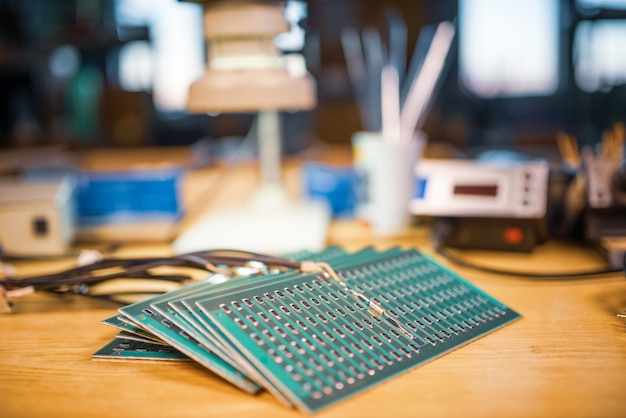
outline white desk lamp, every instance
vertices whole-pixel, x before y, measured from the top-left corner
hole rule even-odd
[[[185,230],[172,244],[177,254],[214,248],[233,248],[258,252],[279,253],[303,250],[319,250],[323,248],[330,216],[330,209],[322,202],[291,201],[280,180],[281,144],[279,110],[310,110],[315,104],[315,83],[303,64],[295,67],[287,65],[287,57],[281,56],[273,41],[275,36],[290,29],[283,14],[284,1],[212,1],[204,3],[204,25],[208,48],[208,65],[204,77],[190,86],[188,109],[192,112],[258,112],[257,126],[258,132],[261,185],[246,206],[228,208],[209,214]]]

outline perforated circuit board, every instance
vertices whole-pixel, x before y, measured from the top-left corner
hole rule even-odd
[[[199,282],[169,293],[120,309],[121,318],[185,354],[251,394],[262,388],[269,390],[283,403],[308,412],[314,412],[427,362],[518,319],[520,315],[420,252],[396,248],[382,252],[370,248],[351,254],[334,247],[320,253],[301,253],[293,258],[325,261],[331,264],[347,288],[322,273],[304,273],[294,270],[233,278],[227,281]],[[375,314],[351,289],[385,309],[383,315]]]
[[[295,405],[307,411],[314,411],[442,355],[516,319],[520,316],[415,250],[400,255],[337,270],[350,286],[371,296],[387,308],[387,313],[407,330],[408,334],[383,318],[371,315],[364,304],[336,285],[315,275],[305,275],[240,289],[230,294],[203,300],[196,303],[212,322],[229,338],[229,342],[248,358]]]

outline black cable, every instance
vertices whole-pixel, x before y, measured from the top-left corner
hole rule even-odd
[[[59,286],[101,282],[107,280],[132,276],[153,268],[164,266],[189,267],[204,269],[204,265],[200,263],[194,263],[188,260],[169,258],[161,258],[152,260],[148,259],[134,260],[102,260],[90,265],[78,267],[55,274],[16,279],[11,278],[0,280],[0,284],[7,289],[22,287],[33,286],[36,290],[47,289]],[[98,275],[94,275],[95,271],[109,269],[116,267],[123,268],[117,272]]]
[[[620,268],[612,268],[610,267],[597,269],[567,272],[534,272],[514,271],[484,266],[470,262],[456,255],[445,249],[442,243],[445,238],[452,235],[455,231],[455,227],[450,221],[440,220],[433,225],[433,242],[435,251],[440,255],[457,265],[486,273],[513,276],[530,279],[555,280],[567,280],[584,279],[589,277],[615,273],[624,271]]]
[[[169,257],[141,258],[109,258],[100,260],[88,265],[75,267],[58,273],[17,279],[11,278],[0,280],[0,285],[8,290],[31,286],[36,290],[51,290],[83,285],[100,283],[107,280],[123,278],[134,278],[153,279],[157,276],[150,274],[148,270],[164,266],[189,268],[207,271],[211,271],[216,266],[222,265],[231,266],[241,266],[253,261],[257,261],[267,265],[275,265],[290,268],[298,268],[301,264],[284,258],[277,257],[245,251],[220,249],[216,250],[203,251]],[[180,281],[182,276],[159,276],[162,280]],[[106,272],[111,269],[117,269],[120,271]]]
[[[588,277],[614,273],[624,271],[620,268],[605,268],[572,272],[547,272],[543,273],[539,272],[532,272],[514,271],[495,268],[480,265],[467,261],[448,251],[438,242],[435,245],[435,251],[450,261],[460,266],[487,273],[493,274],[514,276],[531,279],[556,280],[567,280],[584,279]]]
[[[300,263],[284,258],[243,250],[221,249],[214,249],[212,250],[190,253],[187,255],[194,255],[204,257],[221,257],[222,260],[235,263],[239,262],[243,262],[242,264],[252,261],[258,261],[270,265],[278,265],[293,268],[299,268]]]
[[[156,290],[152,291],[148,290],[140,290],[138,291],[124,291],[108,293],[104,294],[82,293],[72,293],[81,296],[88,297],[94,299],[103,300],[115,303],[123,306],[129,304],[128,300],[119,299],[114,296],[122,296],[145,295],[158,295],[164,292],[161,290]],[[68,292],[56,291],[48,291],[57,296],[65,296]]]

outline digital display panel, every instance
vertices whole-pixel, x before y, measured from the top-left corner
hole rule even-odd
[[[497,196],[498,186],[491,184],[459,184],[454,186],[453,193],[455,195],[474,196],[495,197]]]

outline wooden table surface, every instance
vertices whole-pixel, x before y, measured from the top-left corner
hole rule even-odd
[[[562,281],[532,280],[481,273],[449,264],[433,252],[427,229],[408,229],[397,236],[382,238],[374,236],[366,227],[354,222],[334,222],[329,231],[328,242],[354,250],[370,245],[383,249],[396,245],[417,248],[448,265],[460,275],[521,314],[522,319],[442,357],[315,414],[320,417],[544,417],[626,417],[626,320],[615,315],[626,308],[626,281],[621,273],[596,278]],[[284,407],[267,392],[251,397],[192,362],[105,361],[92,359],[90,355],[114,338],[115,330],[99,323],[116,312],[117,305],[79,297],[61,298],[49,295],[32,295],[17,300],[14,314],[0,316],[0,418],[58,417],[297,417],[305,414]],[[462,255],[474,261],[493,266],[528,271],[555,271],[599,267],[604,261],[593,251],[564,243],[550,242],[529,253],[466,252]],[[171,250],[167,244],[125,244],[116,254],[122,256],[170,254]],[[20,262],[15,264],[20,275],[36,274],[60,267],[59,263]]]

